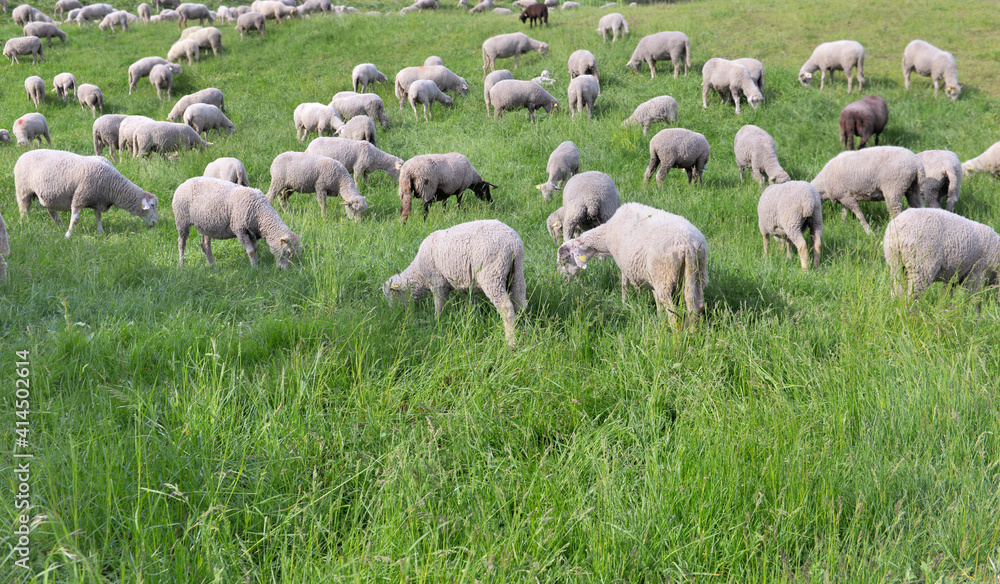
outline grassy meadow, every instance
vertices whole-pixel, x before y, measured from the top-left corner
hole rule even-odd
[[[891,115],[881,143],[921,150],[950,149],[967,161],[1000,139],[1000,16],[993,2],[711,0],[621,8],[632,34],[612,45],[596,33],[600,2],[551,16],[549,26],[529,30],[512,16],[469,15],[450,0],[438,11],[400,16],[320,16],[268,25],[266,37],[240,40],[232,25],[220,25],[226,50],[189,66],[175,79],[174,98],[209,86],[223,89],[236,134],[212,137],[209,149],[116,163],[123,175],[160,198],[160,222],[152,229],[120,209],[105,214],[103,235],[86,209],[70,240],[37,205],[19,222],[12,170],[24,147],[0,145],[0,209],[10,232],[9,281],[0,287],[0,450],[15,451],[15,350],[31,351],[31,571],[13,566],[15,458],[0,455],[0,582],[46,583],[615,582],[1000,583],[1000,305],[995,287],[975,296],[936,285],[917,303],[892,298],[880,240],[889,216],[883,203],[862,203],[874,235],[827,202],[821,267],[806,273],[774,248],[765,258],[756,219],[759,185],[739,180],[731,141],[742,124],[757,124],[774,136],[781,162],[794,179],[810,180],[839,150],[837,122],[841,108],[853,100],[839,71],[824,92],[797,83],[797,71],[818,43],[850,37],[867,47],[865,92],[885,96]],[[181,269],[170,202],[175,188],[217,157],[234,156],[246,163],[252,185],[266,191],[274,155],[307,147],[295,138],[292,110],[350,88],[350,69],[361,61],[375,63],[391,82],[377,87],[393,126],[378,133],[379,148],[404,158],[425,153],[461,151],[498,190],[490,206],[467,193],[462,210],[436,205],[401,225],[396,185],[381,171],[360,188],[371,206],[363,223],[347,221],[338,204],[322,219],[314,195],[295,195],[283,218],[302,238],[304,254],[283,272],[265,250],[255,271],[237,241],[216,241],[210,270],[193,234]],[[707,236],[710,277],[704,319],[692,330],[673,329],[657,314],[651,293],[634,291],[623,305],[613,261],[596,262],[574,282],[561,281],[544,221],[559,203],[538,194],[549,153],[565,139],[581,150],[581,169],[610,173],[625,201],[639,201],[685,216]],[[114,33],[62,24],[70,39],[45,48],[46,63],[0,64],[0,128],[34,109],[22,85],[29,74],[45,78],[52,147],[92,155],[91,113],[55,100],[51,78],[65,70],[104,89],[106,112],[165,118],[173,103],[159,100],[146,78],[129,97],[126,68],[140,57],[165,54],[179,34],[174,22]],[[453,293],[439,322],[429,299],[412,306],[387,306],[380,285],[409,264],[422,240],[435,229],[493,217],[517,229],[525,243],[528,307],[518,320],[518,345],[508,349],[496,309],[482,297]],[[528,80],[547,68],[558,81],[551,93],[565,101],[569,53],[585,47],[597,55],[603,89],[592,120],[570,117],[567,107],[529,123],[522,109],[497,122],[484,118],[480,43],[491,35],[522,30],[551,45],[550,56],[524,55],[514,77]],[[638,103],[665,93],[678,99],[681,126],[705,134],[713,148],[703,186],[692,186],[674,169],[662,186],[642,183],[651,135],[620,125]],[[396,105],[391,78],[432,54],[468,80],[471,91],[425,123]],[[758,58],[767,66],[765,104],[737,115],[714,97],[701,108],[700,67],[714,56]],[[900,61],[904,45],[919,37],[955,54],[964,91],[958,102],[934,97],[929,79],[915,76],[911,92],[903,89]],[[663,30],[682,30],[691,37],[692,71],[677,80],[665,62],[654,80],[624,66],[640,37]],[[956,212],[998,228],[1000,186],[992,176],[966,178]],[[398,10],[403,4],[377,0],[352,4],[363,10]],[[7,13],[0,20],[2,38],[21,35]],[[51,15],[54,1],[34,5]]]

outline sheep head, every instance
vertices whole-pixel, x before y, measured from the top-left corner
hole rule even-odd
[[[290,265],[290,259],[301,252],[300,236],[289,231],[280,237],[275,244],[269,244],[272,255],[275,257],[278,269],[287,269]]]
[[[951,85],[945,87],[947,96],[952,100],[957,100],[960,95],[962,91],[962,87],[960,85],[950,86]]]
[[[140,217],[146,222],[149,227],[153,227],[158,219],[158,200],[156,196],[147,192],[142,199],[140,204],[141,208],[141,213]]]
[[[803,87],[808,87],[812,79],[812,74],[802,71],[799,72],[798,79]]]
[[[560,272],[568,279],[576,276],[581,270],[586,269],[588,259],[595,256],[597,252],[580,242],[579,238],[567,241],[561,245],[558,251],[558,260]]]

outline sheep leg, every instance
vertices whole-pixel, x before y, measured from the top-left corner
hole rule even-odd
[[[102,233],[104,232],[101,219],[101,212],[95,209],[95,213],[96,223],[97,232]]]
[[[659,264],[661,269],[660,273],[665,279],[657,285],[654,284],[654,288],[653,292],[657,307],[657,312],[660,313],[665,309],[668,315],[668,321],[671,326],[677,325],[678,315],[673,297],[673,293],[677,286],[681,270],[684,266],[683,256],[668,258],[677,262],[672,265],[667,265]]]
[[[442,282],[432,289],[432,294],[434,299],[435,309],[435,318],[440,319],[445,303],[450,292],[450,286],[446,283]]]
[[[657,169],[660,164],[659,157],[655,153],[651,156],[649,164],[644,174],[644,183],[648,182],[649,179]]]
[[[651,79],[655,77],[656,73],[655,66],[655,60],[651,59],[647,59],[647,62],[650,68],[651,72]]]
[[[818,269],[819,268],[821,253],[821,239],[822,227],[817,228],[814,224],[810,228],[813,246],[813,267]]]
[[[912,68],[909,68],[904,65],[903,70],[904,79],[905,85],[905,89],[908,90],[910,89],[910,75],[912,71]]]
[[[529,122],[533,122],[534,120],[533,111],[534,113],[534,108],[533,108],[529,106],[528,109],[528,116]],[[572,106],[571,109],[572,111]]]
[[[519,67],[518,66],[519,58],[519,53],[517,52],[516,51],[514,56],[515,58],[515,68]]]
[[[709,88],[707,84],[705,84],[704,83],[702,92],[703,102],[703,108],[707,110],[707,96],[709,92]]]
[[[798,252],[801,269],[808,272],[810,262],[809,261],[809,250],[805,240],[801,232],[789,233],[788,237],[795,246]]]
[[[187,226],[182,229],[178,229],[179,236],[178,238],[179,266],[184,266],[184,256],[187,240],[190,234],[190,226]]]
[[[824,88],[825,84],[826,69],[821,69],[821,86],[820,88],[821,92]],[[831,70],[831,82],[832,80],[833,74]]]
[[[846,215],[846,210],[850,209],[860,221],[866,233],[870,235],[871,233],[871,228],[866,220],[858,202],[852,198],[847,198],[841,201],[843,206],[845,207],[845,217]]]
[[[64,224],[63,221],[59,215],[58,212],[52,209],[47,209],[50,216],[56,224],[61,226]],[[22,219],[26,216],[28,208],[31,204],[31,200],[29,198],[26,206],[23,208],[21,213]]]
[[[74,226],[78,222],[82,208],[71,208],[71,214],[70,221],[68,229],[65,235],[66,239],[70,237]]]
[[[237,238],[244,248],[250,260],[252,267],[257,268],[258,260],[256,249],[256,241],[248,233],[243,232],[237,234]]]
[[[934,92],[934,94],[935,100],[938,96],[939,84],[939,80],[935,77],[933,80]]]
[[[658,186],[662,184],[669,172],[674,166],[674,160],[662,160],[656,176]]]
[[[480,288],[495,306],[500,314],[504,327],[506,340],[509,346],[513,347],[515,344],[515,323],[516,309],[509,294],[502,287],[507,282],[493,283],[486,283],[477,278]]]
[[[327,202],[327,192],[321,189],[317,189],[317,199],[321,209],[321,217],[326,218]]]
[[[620,284],[621,292],[622,303],[625,304],[627,300],[627,293],[629,286],[629,281],[627,277],[623,271],[621,275],[621,280]]]
[[[429,122],[428,115],[428,104],[424,102],[423,106],[423,110],[425,118],[425,123]]]
[[[769,244],[770,238],[770,234],[765,230],[761,231],[763,241],[764,253],[764,257],[767,257],[768,253]]]
[[[212,253],[211,244],[211,240],[209,236],[202,234],[202,240],[201,247],[206,257],[209,266],[214,268],[215,262],[214,257]]]

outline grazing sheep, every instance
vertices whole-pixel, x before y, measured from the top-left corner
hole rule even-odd
[[[250,6],[240,5],[242,6],[238,6],[230,8],[230,13],[234,18],[238,18],[240,15],[248,13],[253,11]]]
[[[763,65],[759,60],[751,58],[742,58],[731,61],[733,62],[742,65],[747,68],[751,78],[754,82],[760,92],[763,93],[764,89],[764,76],[765,70]]]
[[[211,48],[213,55],[217,55],[219,50],[224,50],[221,40],[221,33],[216,27],[205,27],[193,32],[186,37],[191,39],[197,42],[200,50],[205,51]]]
[[[27,113],[15,121],[12,129],[18,145],[30,145],[36,138],[41,146],[43,136],[50,146],[51,142],[46,118],[41,113]]]
[[[484,100],[487,112],[488,119],[491,115],[490,109],[491,105],[489,92],[493,85],[502,80],[513,79],[512,73],[506,69],[502,69],[491,72],[484,78]]]
[[[19,26],[23,26],[29,22],[40,22],[55,23],[52,19],[37,9],[26,4],[24,4],[15,8],[12,12],[12,18],[15,25]]]
[[[76,18],[82,9],[71,9],[67,14],[67,18],[63,21],[67,23],[72,22],[76,22]],[[1,3],[4,0],[0,0]]]
[[[551,9],[551,8],[558,7],[559,5],[559,0],[544,0],[544,4]]]
[[[191,105],[186,109],[183,117],[184,123],[192,128],[199,134],[204,133],[206,138],[209,130],[216,129],[220,135],[225,130],[228,134],[236,131],[235,126],[221,110],[216,106],[211,104],[197,103]]]
[[[444,66],[443,60],[437,56],[430,56],[425,59],[423,65],[424,67],[437,66]]]
[[[563,2],[559,9],[564,10],[569,10],[578,8],[582,5],[578,2],[572,1]]]
[[[300,238],[289,229],[261,191],[216,178],[193,177],[181,184],[174,193],[172,205],[178,235],[179,265],[184,266],[184,253],[191,226],[195,227],[202,236],[201,248],[205,254],[209,266],[215,266],[215,261],[211,248],[211,239],[237,239],[245,250],[253,268],[257,266],[257,244],[260,239],[266,240],[279,270],[290,266],[290,259],[301,252]]]
[[[230,157],[225,157],[217,159],[206,166],[203,176],[225,180],[238,185],[249,187],[248,175],[245,166],[239,159]]]
[[[164,65],[168,67],[173,75],[178,75],[182,73],[181,66],[171,63],[161,57],[155,56],[142,58],[131,65],[128,70],[129,94],[131,95],[132,91],[137,85],[140,79],[149,75],[153,67],[157,65]]]
[[[110,30],[113,34],[116,25],[123,30],[128,31],[129,18],[130,14],[126,11],[121,10],[106,14],[99,25],[99,30]]]
[[[163,9],[159,14],[151,16],[150,22],[174,22],[179,21],[179,17],[178,13],[174,10],[170,9]]]
[[[668,173],[673,168],[682,168],[687,172],[689,186],[695,180],[702,184],[702,175],[710,155],[710,147],[708,141],[702,134],[681,128],[667,128],[659,132],[651,139],[649,147],[650,153],[650,161],[644,175],[644,182],[648,181],[656,170],[657,184],[662,184]]]
[[[145,116],[137,115],[129,115],[118,124],[118,150],[134,154],[135,152],[135,131],[142,125],[153,120]]]
[[[299,141],[304,141],[310,132],[317,132],[319,136],[323,136],[325,132],[332,133],[344,125],[337,111],[333,106],[320,103],[311,102],[301,104],[293,111],[293,119]]]
[[[114,205],[143,219],[151,228],[158,218],[156,196],[141,189],[125,177],[105,158],[94,156],[82,156],[69,152],[53,150],[35,150],[21,155],[13,168],[16,196],[22,220],[25,218],[34,200],[47,210],[56,224],[62,224],[58,211],[70,211],[71,217],[65,237],[69,238],[82,210],[87,208],[94,209],[98,232],[104,232],[100,216]]]
[[[321,155],[341,162],[348,170],[356,182],[368,183],[368,176],[372,171],[381,170],[387,173],[392,180],[398,183],[399,177],[399,170],[403,163],[402,159],[382,151],[369,142],[337,137],[321,137],[313,140],[306,149],[306,153]]]
[[[270,168],[272,180],[267,196],[268,201],[272,202],[277,197],[283,210],[287,210],[287,201],[292,192],[309,193],[316,193],[321,210],[321,216],[326,217],[327,196],[340,196],[348,218],[361,222],[368,207],[365,197],[360,195],[354,182],[343,164],[336,160],[320,155],[296,152],[284,152],[275,158]]]
[[[102,156],[106,145],[110,148],[112,160],[116,158],[119,141],[119,129],[122,121],[129,116],[120,114],[103,115],[95,120],[93,126],[93,135],[94,151],[96,156]]]
[[[208,8],[204,4],[188,3],[182,3],[176,9],[179,16],[178,25],[178,29],[180,30],[187,26],[187,21],[190,20],[198,19],[199,25],[203,25],[207,22],[212,22],[213,18]]]
[[[571,177],[579,171],[580,155],[578,147],[571,141],[564,141],[551,153],[547,163],[546,170],[548,177],[547,182],[537,185],[536,188],[541,191],[544,200],[550,200],[554,191],[561,189],[560,183],[564,184]]]
[[[809,85],[816,70],[821,70],[821,92],[824,88],[826,72],[830,71],[832,81],[834,70],[843,70],[848,82],[848,93],[851,93],[853,82],[851,72],[855,67],[859,88],[858,93],[862,91],[864,80],[863,74],[865,53],[863,46],[859,42],[848,40],[831,42],[823,43],[816,47],[811,56],[801,68],[798,77],[799,81],[804,87]]]
[[[75,76],[71,73],[65,72],[55,76],[53,80],[53,90],[56,94],[63,102],[65,104],[70,93],[72,91],[75,98],[76,93],[76,86],[77,84]]]
[[[495,67],[495,61],[499,58],[507,58],[513,56],[515,60],[515,68],[517,68],[520,54],[525,54],[532,51],[536,51],[543,55],[549,55],[549,44],[532,39],[523,33],[510,33],[491,37],[482,44],[482,51],[484,63],[483,72],[493,71]]]
[[[549,232],[557,243],[567,241],[581,233],[606,223],[614,214],[621,204],[619,193],[611,177],[602,172],[590,171],[573,175],[566,183],[563,193],[563,204],[557,212],[559,221],[550,221]],[[561,241],[558,231],[561,227]]]
[[[77,0],[58,0],[55,5],[54,9],[54,13],[60,17],[74,9],[82,9],[83,5]]]
[[[169,50],[167,57],[168,60],[174,62],[186,57],[189,65],[196,61],[200,61],[200,48],[198,42],[192,39],[183,39],[174,43]]]
[[[388,128],[390,124],[389,119],[385,113],[384,104],[381,98],[375,94],[360,94],[345,91],[335,94],[330,104],[340,113],[342,119],[347,120],[358,115],[366,115],[379,122],[383,128]]]
[[[443,66],[425,66],[423,67],[407,67],[397,73],[394,85],[396,97],[400,100],[400,109],[402,109],[404,101],[408,99],[408,90],[411,84],[418,80],[432,80],[439,90],[443,92],[452,92],[462,95],[466,95],[468,91],[468,85],[465,79],[455,74]]]
[[[902,62],[902,66],[906,89],[910,90],[910,75],[914,70],[919,75],[931,77],[935,92],[935,99],[938,95],[939,83],[943,80],[947,96],[952,100],[956,100],[960,96],[962,88],[958,81],[956,60],[952,54],[942,50],[922,40],[914,40],[907,45],[904,51]]]
[[[282,17],[293,17],[299,15],[296,9],[276,1],[270,0],[263,1],[255,0],[251,5],[252,11],[260,13],[267,19],[274,19],[280,26]]]
[[[759,229],[763,239],[765,257],[767,256],[769,240],[772,235],[777,239],[789,258],[792,257],[790,243],[794,244],[798,252],[801,270],[809,270],[809,250],[803,234],[808,227],[812,239],[813,249],[813,266],[818,268],[820,263],[822,225],[823,226],[821,194],[807,181],[792,181],[779,184],[774,184],[766,188],[761,195],[757,208]]]
[[[921,188],[925,180],[925,171],[919,158],[911,151],[905,148],[890,146],[876,146],[864,150],[843,152],[829,161],[812,182],[824,201],[834,201],[844,206],[842,217],[846,218],[848,208],[857,216],[867,234],[872,232],[857,201],[868,201],[885,200],[890,216],[894,218],[902,212],[902,201],[905,195],[910,207],[923,207]]]
[[[140,21],[145,24],[149,23],[152,13],[151,8],[148,3],[144,2],[138,5],[137,10],[137,15]]]
[[[992,174],[1000,177],[1000,142],[997,142],[979,156],[962,163],[962,168],[964,172],[979,173],[984,172]]]
[[[523,10],[536,3],[536,0],[516,0],[512,2],[512,6],[518,7]]]
[[[513,11],[507,8],[497,7],[492,10],[493,13],[499,15],[509,15],[513,14]]]
[[[433,81],[429,80],[419,80],[412,82],[407,90],[409,102],[414,112],[415,121],[418,121],[418,115],[416,105],[422,104],[425,118],[425,122],[429,122],[428,113],[428,109],[432,109],[433,103],[436,101],[446,106],[450,107],[453,103],[450,97],[441,91]]]
[[[368,63],[365,63],[355,66],[352,72],[352,86],[354,91],[358,93],[364,93],[370,84],[387,81],[387,76],[378,70],[374,64]]]
[[[537,2],[530,5],[521,12],[519,16],[520,21],[524,23],[530,19],[529,27],[531,29],[536,22],[538,22],[540,26],[543,22],[547,27],[548,23],[548,7],[543,3]]]
[[[619,36],[629,34],[628,24],[624,17],[619,13],[610,13],[601,17],[597,30],[601,35],[604,42],[607,42],[607,35],[610,31],[613,36],[612,41],[616,42]]]
[[[404,223],[411,213],[413,194],[424,202],[424,219],[426,219],[431,204],[436,201],[441,201],[444,208],[449,197],[456,196],[458,209],[460,209],[462,196],[466,189],[472,190],[479,199],[492,202],[491,189],[499,188],[483,180],[478,172],[464,155],[455,152],[446,154],[427,154],[415,156],[402,164],[399,174],[399,196],[402,202],[401,219]]]
[[[703,76],[702,89],[703,107],[707,109],[707,97],[710,91],[717,91],[725,104],[731,96],[735,102],[735,112],[739,115],[741,98],[745,97],[747,101],[755,110],[763,101],[763,96],[756,84],[751,78],[749,70],[744,66],[725,59],[717,58],[712,58],[703,66]]]
[[[116,10],[111,4],[102,3],[83,6],[74,19],[78,26],[82,26],[83,23],[95,20],[99,21]]]
[[[568,100],[571,116],[575,118],[575,114],[578,110],[581,114],[585,106],[590,120],[592,116],[593,105],[600,93],[600,85],[596,77],[589,75],[581,75],[571,81],[568,88]]]
[[[569,75],[571,80],[582,75],[591,75],[599,80],[596,58],[590,51],[580,49],[572,53],[568,60],[568,65]]]
[[[883,241],[883,253],[893,279],[893,296],[900,296],[907,292],[915,301],[935,281],[961,283],[973,294],[985,286],[996,285],[1000,268],[1000,236],[990,227],[941,209],[907,209],[888,223]]]
[[[39,76],[31,76],[26,78],[24,84],[28,99],[35,104],[36,110],[44,103],[45,91],[44,80]]]
[[[644,135],[647,134],[649,127],[654,123],[665,121],[668,122],[676,122],[678,119],[678,105],[675,99],[670,96],[660,96],[649,100],[639,105],[634,111],[630,117],[623,121],[622,126],[636,125],[637,124],[642,126]]]
[[[172,100],[172,93],[173,75],[168,67],[164,65],[155,65],[150,72],[149,79],[152,86],[156,89],[158,99],[162,101],[162,90],[166,91],[168,101]]]
[[[6,282],[7,280],[5,256],[9,255],[10,251],[6,226],[6,225],[1,214],[0,217],[0,282]]]
[[[258,31],[262,38],[265,33],[265,23],[266,19],[264,15],[260,13],[251,11],[240,15],[237,18],[235,30],[239,32],[242,41],[245,32],[254,30]]]
[[[89,106],[92,110],[92,115],[95,119],[98,109],[103,114],[103,108],[104,98],[103,93],[98,86],[91,84],[82,84],[77,89],[77,98],[82,110]]]
[[[197,103],[207,103],[217,106],[224,114],[226,111],[224,100],[224,95],[221,90],[214,88],[207,88],[194,93],[184,96],[175,104],[166,120],[176,122],[182,120],[185,111],[191,105]]]
[[[547,85],[555,85],[556,79],[551,77],[549,70],[543,70],[539,76],[531,79],[531,81],[538,84],[543,87]]]
[[[678,79],[680,63],[684,64],[684,74],[686,78],[690,67],[690,45],[688,36],[682,32],[672,31],[667,31],[645,36],[639,42],[627,64],[632,67],[635,73],[639,73],[643,62],[648,63],[651,73],[651,78],[655,78],[656,71],[655,66],[656,61],[670,59],[674,68],[674,78]]]
[[[137,127],[133,132],[132,138],[134,142],[133,153],[134,158],[148,155],[153,152],[158,152],[162,154],[178,151],[185,148],[202,148],[211,144],[204,141],[194,129],[185,124],[180,124],[169,122],[154,122],[145,123]]]
[[[562,244],[557,253],[561,271],[568,277],[575,277],[581,269],[585,269],[589,259],[599,255],[611,255],[621,271],[621,290],[624,303],[629,285],[652,288],[658,312],[667,309],[669,322],[673,325],[678,320],[673,295],[680,292],[682,277],[688,324],[693,324],[704,309],[703,289],[708,285],[707,258],[708,247],[704,236],[697,228],[683,217],[637,203],[626,203],[604,224]]]
[[[942,200],[946,200],[943,208],[950,212],[953,211],[959,197],[963,172],[962,165],[957,155],[953,152],[945,150],[929,150],[917,154],[925,169],[925,179],[922,186],[924,207],[942,208]]]
[[[65,44],[67,36],[66,33],[59,29],[54,24],[45,22],[30,22],[24,25],[23,30],[24,36],[34,36],[40,38],[44,38],[47,40],[46,44],[51,47],[51,39],[55,37],[59,38]]]
[[[33,65],[38,60],[45,61],[41,41],[37,36],[24,36],[9,39],[5,44],[3,51],[4,57],[11,59],[11,64],[19,63],[18,55],[24,55],[31,54]]]
[[[493,0],[482,0],[474,6],[469,10],[470,14],[485,12],[493,8]]]
[[[336,130],[335,134],[340,137],[346,138],[352,140],[362,140],[368,142],[377,147],[376,130],[374,120],[366,115],[360,115],[352,118],[346,123]]]
[[[410,299],[416,301],[430,291],[434,299],[436,317],[440,318],[447,298],[452,290],[480,290],[496,307],[502,318],[507,342],[512,347],[515,343],[515,317],[526,305],[526,285],[523,271],[524,245],[518,233],[502,222],[495,220],[479,220],[460,224],[447,229],[435,231],[423,240],[414,259],[404,271],[389,278],[383,286],[383,294],[390,303]]]
[[[230,23],[235,22],[236,18],[228,7],[221,5],[217,9],[217,14],[216,18],[219,22],[224,23]]]
[[[490,90],[490,103],[495,109],[495,119],[501,119],[504,112],[524,108],[528,109],[528,121],[534,121],[534,110],[543,109],[550,114],[553,108],[558,108],[558,101],[540,86],[534,82],[509,79],[497,82]]]
[[[744,181],[744,169],[750,168],[754,179],[760,183],[762,189],[768,181],[771,185],[784,183],[790,180],[790,176],[784,170],[779,163],[774,139],[764,130],[754,125],[745,125],[737,132],[734,142],[735,157],[740,173],[741,181]]]
[[[860,137],[859,149],[864,148],[874,134],[875,144],[878,145],[879,137],[888,121],[888,111],[886,102],[882,97],[869,95],[844,107],[840,115],[839,132],[841,144],[848,150],[854,150],[854,136]]]

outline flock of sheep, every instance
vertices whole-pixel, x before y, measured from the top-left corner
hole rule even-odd
[[[820,264],[823,200],[837,202],[857,216],[866,232],[871,232],[858,201],[884,200],[892,217],[882,245],[895,281],[895,292],[917,296],[934,281],[962,280],[971,290],[995,282],[1000,265],[1000,236],[988,227],[953,214],[963,171],[1000,173],[1000,142],[963,165],[954,153],[938,150],[918,153],[892,146],[865,147],[873,136],[876,143],[889,118],[884,99],[872,95],[843,108],[840,137],[847,150],[828,162],[811,182],[793,181],[780,165],[774,139],[758,126],[746,125],[733,138],[741,180],[747,168],[764,189],[758,205],[758,224],[766,254],[771,236],[777,238],[790,257],[795,245],[803,270]],[[369,205],[356,186],[377,170],[397,181],[403,222],[410,216],[414,197],[422,201],[425,218],[433,202],[460,201],[466,189],[488,202],[493,188],[462,153],[424,154],[404,160],[377,148],[376,125],[390,126],[381,97],[366,92],[371,84],[390,80],[372,63],[362,63],[352,70],[352,90],[336,94],[330,103],[303,103],[294,109],[293,121],[299,141],[317,133],[305,152],[283,152],[273,159],[268,193],[250,187],[242,162],[223,157],[208,165],[203,176],[187,179],[172,197],[181,266],[191,226],[197,228],[209,266],[214,264],[210,240],[237,238],[256,267],[258,240],[265,240],[281,269],[302,249],[298,237],[284,222],[272,204],[276,198],[283,209],[291,192],[315,193],[325,216],[327,197],[338,197],[349,218],[362,221]],[[536,186],[546,201],[562,190],[562,204],[547,220],[547,229],[558,244],[557,263],[565,277],[575,277],[592,258],[610,256],[620,269],[623,301],[630,286],[652,287],[658,310],[666,310],[672,323],[679,315],[673,299],[683,287],[687,322],[695,321],[704,308],[703,291],[708,282],[706,238],[682,216],[636,203],[623,203],[612,178],[600,171],[579,172],[580,152],[574,142],[564,141],[551,154],[546,169],[549,180]],[[153,225],[158,218],[158,198],[128,180],[101,154],[109,146],[112,159],[126,152],[136,157],[207,145],[208,130],[233,131],[222,91],[210,87],[181,98],[164,122],[142,116],[102,115],[93,124],[94,157],[53,150],[32,150],[21,155],[14,167],[15,191],[22,219],[36,199],[59,224],[59,211],[70,211],[69,238],[83,208],[94,209],[99,232],[102,212],[117,206]],[[468,222],[428,235],[410,266],[387,281],[382,290],[389,301],[432,294],[438,316],[450,290],[480,289],[501,313],[508,342],[515,343],[515,314],[525,306],[524,245],[518,233],[498,220]],[[257,0],[250,6],[212,10],[201,4],[164,5],[157,16],[143,3],[135,16],[105,4],[83,6],[76,0],[59,0],[56,11],[79,24],[100,19],[100,26],[127,28],[131,22],[177,21],[182,34],[166,56],[141,58],[128,69],[129,94],[144,76],[171,101],[173,77],[182,73],[179,60],[198,61],[203,50],[221,51],[221,34],[215,27],[186,26],[188,22],[237,22],[236,30],[264,32],[264,21],[314,12],[348,12],[326,0]],[[496,70],[496,61],[532,52],[548,55],[549,46],[520,32],[489,37],[482,45],[486,116],[524,109],[532,122],[537,109],[550,113],[560,102],[546,90],[548,72],[530,81],[516,80],[508,69]],[[420,67],[403,68],[394,78],[395,97],[429,121],[434,103],[453,106],[452,95],[466,95],[470,85],[432,56]],[[643,179],[662,181],[672,167],[686,170],[689,182],[700,182],[711,152],[703,134],[677,127],[660,130],[649,142],[650,160]],[[739,114],[741,100],[756,108],[764,101],[764,66],[759,60],[711,58],[703,66],[703,108],[714,91]],[[860,94],[864,83],[864,47],[855,41],[845,40],[820,44],[799,71],[798,80],[807,87],[818,69],[822,91],[828,71],[844,70],[851,93],[854,69]],[[928,76],[953,100],[961,95],[954,56],[923,41],[913,41],[904,51],[903,72],[908,90],[911,71]],[[672,61],[675,78],[690,69],[691,43],[684,33],[667,30],[642,37],[628,63],[638,73],[645,62],[655,78],[657,61]],[[26,4],[12,13],[26,36],[7,40],[3,53],[15,63],[24,55],[44,59],[41,40],[67,37],[50,18]],[[601,91],[598,64],[592,52],[582,49],[570,54],[567,98],[572,114],[592,111]],[[678,122],[678,102],[666,94],[638,105],[622,125],[640,125],[645,134],[653,124]],[[103,96],[97,85],[77,85],[74,75],[63,72],[52,83],[64,103],[72,91],[82,106],[103,112]],[[44,115],[30,112],[13,123],[18,145],[50,140]],[[622,14],[603,15],[596,31],[613,42],[630,31]],[[547,24],[549,2],[520,1],[522,22]],[[25,80],[27,96],[38,108],[45,96],[44,80],[33,75]],[[5,278],[6,226],[0,216],[0,277]],[[418,0],[410,9],[436,9],[437,0]],[[488,10],[493,2],[483,0],[470,11]],[[808,230],[812,240],[812,261],[804,235]]]

